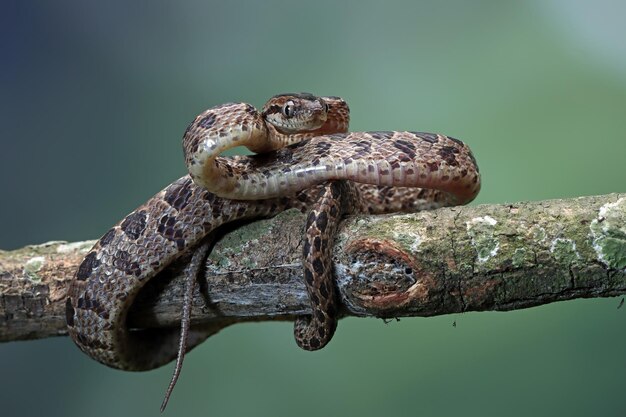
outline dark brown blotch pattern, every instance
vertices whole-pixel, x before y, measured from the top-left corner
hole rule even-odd
[[[411,159],[415,158],[416,154],[416,147],[414,143],[404,140],[398,139],[394,141],[393,142],[393,146],[404,153],[410,159]]]
[[[108,246],[115,236],[116,234],[116,229],[114,228],[112,229],[111,229],[100,238],[99,242],[98,242],[101,247],[105,247]]]
[[[157,228],[157,232],[161,235],[166,239],[173,242],[177,245],[178,249],[181,250],[185,248],[186,244],[184,237],[184,232],[183,230],[184,224],[179,223],[176,216],[169,214],[164,214],[159,220]]]
[[[389,139],[393,136],[394,132],[390,131],[370,131],[372,132],[368,132],[368,133],[372,138],[380,140],[381,139]]]
[[[424,132],[411,132],[413,133],[422,140],[431,144],[436,144],[439,140],[438,135],[432,133]]]
[[[136,240],[142,235],[145,230],[146,226],[146,221],[147,213],[143,210],[139,210],[128,215],[120,225],[121,230],[132,240]]]
[[[72,305],[71,298],[67,298],[66,303],[66,307],[65,311],[66,317],[66,322],[69,327],[73,327],[74,325],[74,317],[75,311]]]
[[[109,309],[96,299],[88,296],[89,295],[84,295],[78,298],[77,303],[75,307],[78,309],[89,310],[96,314],[101,318],[105,320],[109,319]]]
[[[443,146],[439,149],[438,153],[442,160],[444,160],[448,165],[457,167],[459,164],[456,157],[460,150],[456,147],[448,146]]]
[[[190,183],[186,183],[182,184],[174,184],[168,187],[165,192],[164,199],[168,204],[174,208],[179,211],[184,209],[188,204],[189,200],[192,195],[192,188]]]
[[[447,138],[454,142],[461,147],[463,147],[466,145],[462,141],[453,137],[447,136]]]
[[[128,275],[133,275],[137,277],[141,274],[141,267],[134,257],[130,255],[127,251],[120,250],[115,253],[115,256],[113,262],[114,267]]]
[[[94,250],[85,256],[78,269],[76,275],[76,280],[83,281],[90,277],[94,269],[98,268],[100,266],[100,262],[97,258],[97,254]]]
[[[197,122],[197,126],[204,129],[208,129],[212,127],[214,124],[216,120],[216,115],[213,113],[209,113]]]

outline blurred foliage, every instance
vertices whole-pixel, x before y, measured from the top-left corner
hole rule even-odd
[[[478,203],[547,199],[626,191],[624,160],[626,153],[626,34],[623,3],[552,0],[523,2],[473,1],[344,1],[286,2],[54,1],[4,1],[0,21],[2,61],[0,68],[0,178],[2,191],[0,248],[9,249],[44,241],[94,238],[184,172],[179,142],[186,125],[203,109],[227,101],[247,101],[259,107],[272,94],[294,90],[344,96],[352,107],[352,130],[415,130],[440,132],[460,138],[473,146],[485,182]],[[567,302],[505,314],[488,313],[405,320],[384,325],[378,320],[344,319],[332,344],[318,353],[298,351],[289,324],[251,324],[229,328],[191,353],[167,411],[170,415],[253,416],[357,415],[361,416],[448,415],[621,415],[626,318],[616,299]],[[68,338],[0,345],[0,415],[156,415],[172,367],[136,374],[113,371],[83,356]]]

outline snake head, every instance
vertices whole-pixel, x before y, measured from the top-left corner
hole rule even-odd
[[[309,93],[287,93],[277,95],[271,98],[264,106],[262,110],[262,116],[265,121],[273,126],[281,133],[285,134],[300,133],[304,131],[312,131],[320,128],[326,122],[328,115],[329,107],[323,98],[315,96]]]

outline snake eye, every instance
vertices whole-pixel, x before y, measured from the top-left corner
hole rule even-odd
[[[294,116],[295,110],[295,106],[293,102],[292,101],[288,101],[283,107],[282,112],[285,117],[290,118]]]
[[[327,114],[329,111],[329,106],[325,101],[324,104],[324,109]]]

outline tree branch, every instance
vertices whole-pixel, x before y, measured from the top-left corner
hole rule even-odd
[[[378,216],[354,216],[345,221],[337,238],[335,252],[336,277],[345,315],[384,317],[429,316],[470,311],[514,310],[567,299],[616,296],[626,292],[626,193],[600,196],[513,204],[448,208],[406,215]],[[291,320],[295,315],[308,313],[308,302],[301,276],[300,256],[303,215],[289,210],[273,219],[254,222],[227,232],[214,247],[207,263],[206,277],[194,297],[192,324],[212,323],[217,329],[236,322],[255,320]],[[0,341],[40,338],[65,334],[65,309],[66,287],[82,257],[94,241],[72,243],[52,242],[11,251],[0,251]],[[138,327],[178,326],[182,301],[181,264],[164,272],[143,290],[129,315],[130,326]]]

